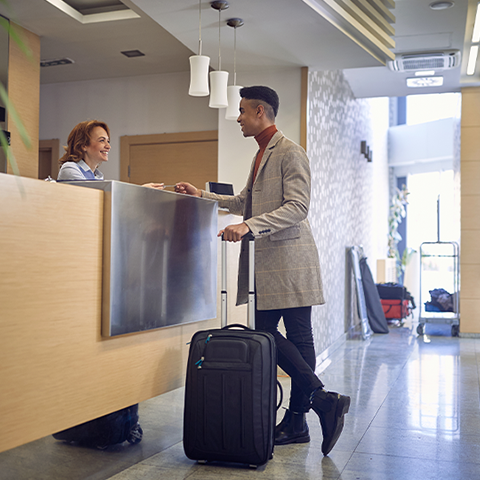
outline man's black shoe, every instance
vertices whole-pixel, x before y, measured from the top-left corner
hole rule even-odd
[[[275,428],[275,445],[284,445],[296,443],[308,443],[310,439],[308,426],[306,422],[306,417],[305,413],[301,413],[293,412],[287,409],[283,419]]]
[[[323,433],[322,452],[325,456],[331,451],[340,436],[344,426],[344,415],[349,411],[350,401],[350,397],[339,394],[335,392],[328,392],[322,389],[318,389],[315,393],[312,399],[312,408],[319,417]]]

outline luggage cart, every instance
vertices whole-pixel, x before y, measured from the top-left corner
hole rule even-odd
[[[417,327],[417,334],[423,335],[426,323],[443,324],[450,324],[452,336],[458,336],[460,315],[459,308],[459,245],[455,242],[438,242],[425,242],[420,245],[420,300],[419,305],[420,309],[419,318],[419,323]],[[452,294],[452,311],[428,311],[425,304],[426,299],[430,299],[430,293],[428,292],[441,288]]]

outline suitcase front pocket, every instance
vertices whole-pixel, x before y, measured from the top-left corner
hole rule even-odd
[[[205,346],[204,355],[205,362],[244,364],[249,361],[249,346],[247,342],[241,339],[231,338],[233,339],[220,338],[217,340],[214,336]]]
[[[205,452],[222,452],[229,455],[236,454],[243,456],[246,450],[250,450],[252,443],[253,427],[250,420],[252,416],[251,411],[253,407],[251,402],[252,394],[251,368],[244,368],[235,370],[228,368],[227,371],[221,369],[215,370],[210,369],[200,370],[198,378],[198,395],[202,400],[198,405],[198,420],[202,426],[198,431],[201,436],[200,441]]]

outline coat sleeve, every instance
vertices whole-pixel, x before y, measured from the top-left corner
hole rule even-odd
[[[239,194],[234,196],[226,195],[221,195],[210,192],[202,191],[202,197],[208,199],[217,200],[219,207],[228,209],[230,213],[235,215],[244,216],[245,212],[245,204],[248,193],[249,186],[252,180],[253,170],[255,161],[254,157],[250,170],[249,176],[247,180],[247,184]]]
[[[299,145],[293,145],[281,153],[281,179],[265,180],[262,187],[265,191],[262,197],[280,195],[279,206],[262,214],[255,215],[255,204],[252,218],[245,221],[255,236],[264,236],[271,235],[298,224],[307,218],[310,202],[311,180],[309,161],[305,151]],[[271,195],[266,193],[271,189]]]
[[[202,197],[205,198],[218,201],[219,207],[223,208],[227,208],[229,212],[235,215],[243,215],[247,188],[245,187],[240,194],[235,196],[227,195],[221,195],[210,192],[202,191]]]

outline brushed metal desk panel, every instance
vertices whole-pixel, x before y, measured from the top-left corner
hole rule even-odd
[[[200,198],[152,189],[117,181],[74,182],[74,184],[104,190],[104,250],[102,312],[102,336],[113,336],[199,321],[216,317],[217,247],[217,202]]]

